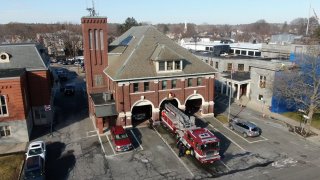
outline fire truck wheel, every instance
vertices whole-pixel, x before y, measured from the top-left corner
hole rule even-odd
[[[247,138],[248,137],[247,133],[244,132],[243,135],[244,138]]]

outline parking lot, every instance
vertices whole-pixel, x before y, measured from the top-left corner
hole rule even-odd
[[[246,108],[238,117],[250,120],[259,126],[262,130],[262,136],[251,138],[245,138],[240,134],[232,130],[226,125],[221,123],[213,117],[199,117],[196,122],[197,126],[205,127],[212,131],[220,140],[220,150],[221,160],[217,161],[212,164],[202,164],[189,155],[179,157],[174,136],[162,126],[151,128],[143,126],[127,129],[128,134],[133,143],[134,149],[126,152],[116,152],[108,130],[102,135],[98,135],[93,122],[87,115],[87,110],[83,76],[79,77],[75,66],[64,66],[58,65],[53,68],[66,68],[68,75],[68,80],[60,84],[75,83],[75,96],[66,96],[58,90],[56,96],[57,115],[52,136],[39,137],[47,142],[48,148],[47,173],[47,179],[65,178],[70,179],[194,179],[208,178],[227,179],[258,179],[301,179],[308,177],[307,179],[316,179],[319,175],[320,159],[318,154],[320,147],[313,144],[289,132],[287,128],[274,120],[262,119],[260,114]],[[238,111],[237,107],[233,107],[232,111]]]

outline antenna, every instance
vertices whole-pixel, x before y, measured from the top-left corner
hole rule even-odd
[[[90,8],[86,8],[87,11],[89,11],[89,16],[96,16],[99,14],[97,13],[96,13],[94,5],[94,0],[92,0],[92,7]]]

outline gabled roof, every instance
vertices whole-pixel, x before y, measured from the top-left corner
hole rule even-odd
[[[37,70],[44,70],[48,69],[49,63],[50,63],[49,58],[46,54],[44,49],[39,45],[35,44],[1,44],[0,47],[0,53],[4,52],[8,54],[9,54],[10,58],[8,63],[0,63],[0,69],[7,69],[24,68],[28,71]]]
[[[118,55],[108,55],[108,66],[103,72],[116,81],[135,79],[155,78],[181,76],[204,75],[206,74],[211,75],[216,72],[212,67],[203,62],[188,51],[176,43],[160,32],[153,26],[137,26],[131,28],[116,40],[109,45],[114,46],[121,46],[126,45],[125,51]],[[158,74],[154,62],[155,61],[168,60],[183,60],[183,68],[181,72],[164,73]]]

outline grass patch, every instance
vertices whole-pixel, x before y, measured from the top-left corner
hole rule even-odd
[[[301,121],[301,113],[297,112],[286,112],[281,115],[283,115],[296,121],[299,122]],[[311,126],[315,128],[320,129],[320,113],[315,113],[313,117],[313,119],[311,123]]]
[[[220,122],[224,124],[228,124],[228,118],[226,116],[219,114],[221,115],[216,116],[215,118],[219,120]]]
[[[0,156],[0,173],[1,175],[0,179],[3,180],[8,180],[17,179],[19,178],[19,174],[21,170],[22,166],[21,168],[22,162],[23,162],[25,157],[24,154],[12,154],[14,155]]]

